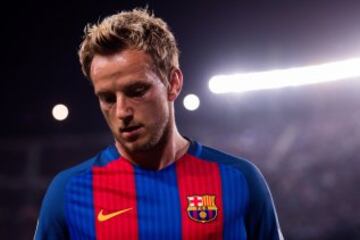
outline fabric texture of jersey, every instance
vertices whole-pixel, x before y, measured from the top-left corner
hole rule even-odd
[[[265,180],[258,169],[251,163],[245,159],[237,158],[193,141],[190,146],[188,152],[174,163],[159,171],[148,170],[134,165],[119,155],[114,145],[110,146],[91,159],[73,168],[64,171],[57,175],[51,183],[43,200],[37,227],[35,234],[35,239],[172,239],[253,239],[272,240],[283,239],[280,230],[273,201]]]

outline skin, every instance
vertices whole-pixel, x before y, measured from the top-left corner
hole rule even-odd
[[[169,85],[167,87],[153,69],[152,58],[143,51],[130,49],[126,49],[110,55],[95,55],[92,62],[90,70],[90,75],[94,88],[95,94],[98,98],[101,110],[110,129],[115,139],[115,144],[121,156],[135,164],[147,169],[158,170],[162,169],[171,164],[185,154],[190,143],[179,134],[175,123],[174,110],[174,102],[180,93],[183,82],[183,76],[181,70],[177,68],[173,68],[169,75]]]

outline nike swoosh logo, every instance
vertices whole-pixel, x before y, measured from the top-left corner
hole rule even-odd
[[[103,213],[103,209],[101,209],[97,217],[97,218],[99,222],[103,222],[108,220],[114,217],[122,214],[131,210],[133,209],[131,208],[126,208],[128,209],[123,209],[118,211],[107,214],[105,214]]]

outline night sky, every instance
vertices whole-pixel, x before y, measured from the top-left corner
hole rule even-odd
[[[360,1],[332,0],[305,0],[241,1],[99,1],[89,0],[68,2],[62,1],[30,1],[24,2],[12,1],[9,6],[2,6],[2,49],[1,100],[2,107],[1,120],[1,136],[33,136],[66,133],[100,132],[107,129],[103,120],[89,82],[82,76],[77,56],[77,51],[85,24],[95,22],[110,14],[126,9],[148,6],[155,14],[167,21],[176,36],[181,52],[180,62],[185,78],[185,85],[180,100],[186,93],[197,93],[204,103],[198,112],[204,113],[207,100],[211,95],[206,84],[212,75],[217,74],[264,70],[314,64],[360,56]],[[63,122],[57,122],[51,118],[51,107],[58,102],[68,105],[70,112],[69,118]],[[179,100],[176,105],[178,114],[185,121],[191,114],[184,110]]]

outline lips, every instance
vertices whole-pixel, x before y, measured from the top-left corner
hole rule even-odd
[[[140,125],[136,125],[138,126],[133,126],[122,128],[120,130],[122,137],[128,141],[132,141],[136,140],[139,136],[141,132],[143,127]]]
[[[129,132],[135,131],[136,130],[140,128],[142,126],[138,125],[137,126],[133,126],[122,128],[121,127],[120,132],[124,133]]]

